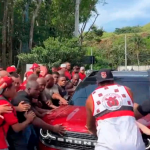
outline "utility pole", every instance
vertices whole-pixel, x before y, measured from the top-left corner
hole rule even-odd
[[[125,69],[127,72],[127,44],[126,37],[126,33],[125,35]]]
[[[92,57],[91,70],[93,70],[93,57]],[[93,51],[91,47],[91,56],[93,56]]]
[[[80,0],[76,0],[75,11],[75,37],[78,37],[79,35],[79,12]]]

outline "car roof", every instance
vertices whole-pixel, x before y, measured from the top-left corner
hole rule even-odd
[[[146,81],[144,80],[150,81],[150,72],[148,71],[112,71],[114,78],[124,78],[132,80],[133,78],[134,80],[137,79],[135,80]],[[86,77],[84,81],[95,81],[96,79],[96,75],[98,71],[94,71]]]

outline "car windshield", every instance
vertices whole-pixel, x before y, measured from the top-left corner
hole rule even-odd
[[[115,78],[115,83],[127,86],[128,87],[132,90],[134,98],[134,102],[140,104],[144,101],[149,99],[149,83],[147,79],[146,78],[142,78],[142,80],[134,78],[129,78],[131,79],[125,78]],[[71,105],[84,106],[85,106],[86,100],[91,93],[97,88],[97,85],[95,80],[91,81],[85,81],[80,84],[76,90],[76,91],[73,96],[70,102]]]

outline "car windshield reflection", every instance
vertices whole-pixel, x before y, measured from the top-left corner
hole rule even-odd
[[[140,104],[144,101],[149,99],[149,83],[147,79],[143,77],[141,81],[139,78],[137,80],[134,76],[134,78],[128,78],[130,79],[124,78],[115,78],[115,83],[127,86],[128,87],[132,90],[134,98],[134,102]],[[85,81],[80,84],[76,90],[76,91],[73,96],[70,102],[70,105],[83,106],[85,106],[86,100],[91,93],[96,89],[98,85],[97,85],[95,80],[93,81]]]

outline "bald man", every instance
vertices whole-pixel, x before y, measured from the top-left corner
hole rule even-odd
[[[48,74],[47,74],[45,78],[46,80],[46,88],[45,89],[46,95],[48,98],[49,100],[50,98],[55,106],[59,106],[59,101],[62,102],[60,103],[65,105],[69,103],[61,96],[59,92],[58,87],[55,83],[54,85],[54,80],[52,75]]]
[[[78,74],[74,74],[72,79],[70,83],[71,85],[72,83],[72,89],[71,87],[69,88],[68,89],[68,85],[67,83],[66,89],[70,96],[71,95],[72,96],[75,91],[77,87],[80,83],[82,80],[80,79]]]
[[[73,79],[72,77],[71,83],[72,83],[74,87],[73,86],[74,89],[74,91],[79,84],[80,84],[81,80],[79,76],[79,74],[74,74]]]
[[[65,75],[70,81],[72,77],[72,76],[70,72],[71,68],[71,63],[67,62],[64,64],[66,64],[66,68]]]
[[[66,66],[66,68],[69,72],[71,69],[71,63],[67,62],[65,62]]]
[[[38,77],[36,74],[32,74],[27,78],[28,79],[24,81],[21,85],[22,87],[26,87],[27,82],[30,81],[36,81]]]
[[[36,74],[31,74],[27,79],[27,83],[29,81],[35,81],[39,78],[38,77]]]
[[[54,106],[51,100],[51,98],[50,100],[48,96],[47,98],[47,94],[45,92],[46,81],[45,78],[41,77],[42,78],[38,78],[37,81],[39,85],[40,93],[38,100],[43,103],[42,104],[43,106],[41,107],[46,109],[49,108],[56,108],[58,107]]]
[[[17,107],[21,100],[23,99],[25,104],[27,104],[31,105],[31,110],[32,108],[32,100],[33,98],[37,99],[38,98],[40,94],[40,90],[39,85],[37,81],[29,81],[26,86],[26,87],[25,91],[22,91],[18,92],[17,96],[12,100],[12,104]],[[20,149],[24,150],[28,150],[28,144],[31,134],[31,130],[34,130],[32,129],[28,130],[27,131],[18,133],[11,131],[11,133],[9,133],[9,138],[11,142],[10,145],[11,148],[10,149],[16,150],[20,150]],[[36,126],[37,127],[42,128],[46,130],[50,130],[52,131],[60,134],[64,132],[64,127],[61,125],[57,125],[53,126],[48,124],[38,117],[36,116],[34,120],[32,121],[32,125]],[[24,112],[17,112],[17,117],[19,121],[19,122],[23,122],[25,119],[24,114],[26,113]]]

